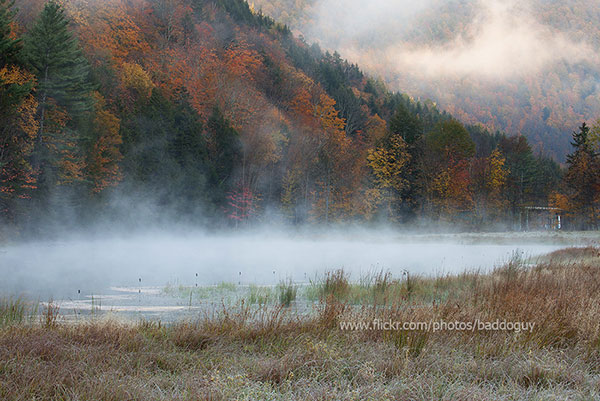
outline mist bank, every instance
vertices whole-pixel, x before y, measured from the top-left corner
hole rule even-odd
[[[0,286],[3,293],[45,298],[74,299],[79,295],[100,294],[115,286],[134,288],[141,286],[164,286],[168,283],[186,285],[214,285],[224,282],[244,285],[255,284],[273,284],[290,279],[298,283],[305,282],[329,271],[343,268],[356,280],[366,273],[388,271],[400,278],[404,272],[432,276],[480,269],[484,271],[507,262],[516,256],[523,258],[539,256],[568,245],[585,244],[598,239],[590,234],[552,235],[547,233],[499,234],[449,234],[428,235],[405,232],[363,229],[330,231],[294,232],[274,229],[232,233],[215,233],[199,230],[155,230],[133,233],[79,234],[17,243],[5,243],[0,246],[0,264],[3,276]]]
[[[446,36],[433,42],[418,40],[427,38],[422,34],[416,34],[427,29],[424,25],[437,22],[435,18],[441,18],[457,2],[451,1],[431,1],[421,2],[417,5],[408,1],[390,3],[385,1],[370,2],[368,6],[355,1],[324,0],[316,2],[316,7],[312,10],[314,25],[305,27],[308,36],[323,43],[330,49],[337,49],[352,59],[369,68],[379,65],[383,68],[424,80],[459,79],[474,77],[500,82],[513,78],[535,76],[544,70],[551,69],[559,63],[577,64],[585,61],[596,64],[597,57],[593,46],[584,39],[560,30],[539,18],[536,12],[537,1],[511,1],[481,0],[467,1],[458,6],[447,27]]]
[[[213,215],[202,208],[181,210],[149,203],[141,204],[133,202],[109,208],[87,210],[83,215],[77,210],[62,208],[46,215],[31,219],[18,225],[7,224],[0,227],[0,247],[4,245],[50,241],[70,241],[82,238],[103,240],[107,238],[124,239],[147,235],[162,235],[166,233],[182,237],[199,234],[203,236],[249,236],[315,238],[324,237],[361,238],[394,237],[409,241],[413,238],[417,241],[423,241],[427,238],[445,240],[457,235],[467,242],[498,240],[502,242],[514,235],[534,240],[552,238],[559,242],[570,243],[570,238],[594,237],[594,231],[584,232],[566,230],[562,231],[536,226],[529,230],[517,228],[513,222],[495,222],[483,225],[475,225],[467,222],[433,219],[426,216],[414,218],[406,222],[399,222],[382,215],[369,221],[348,219],[326,223],[320,220],[310,220],[290,223],[289,217],[274,206],[266,208],[264,212],[252,219],[241,221],[233,221],[220,213]]]

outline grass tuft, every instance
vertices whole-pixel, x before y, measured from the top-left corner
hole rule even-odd
[[[297,294],[297,288],[294,284],[291,279],[285,281],[281,281],[277,287],[278,293],[279,304],[285,307],[289,307],[293,301],[295,301]]]
[[[19,324],[24,323],[28,316],[28,306],[25,301],[21,298],[9,298],[7,299],[0,299],[0,327],[5,326]]]

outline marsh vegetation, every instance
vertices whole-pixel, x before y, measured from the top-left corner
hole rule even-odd
[[[0,398],[10,400],[40,399],[51,400],[100,399],[106,400],[277,399],[557,399],[594,399],[600,396],[600,319],[600,256],[597,248],[579,248],[554,252],[531,267],[516,260],[487,274],[472,273],[437,277],[392,277],[384,272],[361,282],[349,280],[346,271],[333,271],[298,292],[297,296],[316,300],[312,313],[297,314],[280,299],[278,287],[250,287],[248,302],[224,307],[189,320],[166,325],[158,321],[121,322],[100,317],[67,324],[58,319],[48,325],[44,319],[29,319],[29,307],[24,300],[4,300],[0,309]],[[375,321],[489,321],[504,320],[536,323],[533,331],[465,331],[341,330],[340,322],[370,322]]]

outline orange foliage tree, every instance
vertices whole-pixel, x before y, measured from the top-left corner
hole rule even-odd
[[[95,95],[96,100],[93,123],[93,143],[88,156],[87,169],[87,178],[91,183],[93,192],[98,193],[108,187],[114,186],[118,184],[122,177],[118,162],[123,158],[118,147],[122,144],[122,139],[120,133],[120,120],[116,116],[106,109],[106,102],[97,92]]]
[[[470,212],[474,205],[473,194],[470,187],[471,179],[469,172],[469,165],[467,160],[462,160],[458,162],[451,161],[448,167],[436,176],[433,182],[431,189],[433,193],[433,202],[437,206],[437,210],[442,216],[452,218],[462,213]]]
[[[39,126],[36,116],[38,104],[34,97],[30,92],[35,80],[34,76],[21,68],[13,65],[9,66],[0,67],[0,100],[4,106],[0,114],[0,214],[11,214],[11,202],[16,199],[29,197],[31,190],[35,189],[36,173],[29,162],[29,158],[33,150]]]

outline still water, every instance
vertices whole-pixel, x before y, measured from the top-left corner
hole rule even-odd
[[[521,234],[483,235],[474,234],[452,235],[424,235],[361,233],[326,235],[296,235],[257,233],[233,235],[216,235],[154,232],[127,236],[60,240],[5,245],[0,247],[0,290],[5,293],[60,299],[81,294],[99,293],[113,287],[163,286],[167,283],[178,283],[182,285],[211,285],[223,282],[266,285],[289,279],[301,283],[330,270],[343,268],[355,279],[369,272],[389,271],[397,278],[405,271],[415,274],[436,275],[476,269],[484,271],[506,262],[516,253],[533,258],[581,241],[563,237],[558,238],[543,234],[532,237]]]

